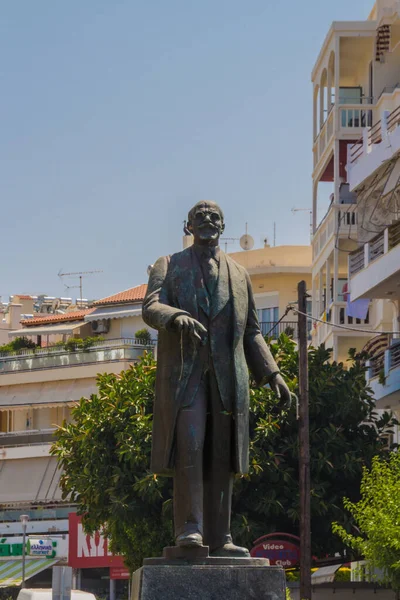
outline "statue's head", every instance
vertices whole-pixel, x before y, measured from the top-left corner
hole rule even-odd
[[[194,243],[205,245],[217,245],[220,236],[225,229],[223,212],[220,207],[215,203],[211,201],[200,201],[188,212],[188,218],[187,227],[194,237]]]

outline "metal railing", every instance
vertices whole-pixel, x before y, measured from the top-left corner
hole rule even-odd
[[[279,337],[280,334],[284,333],[293,338],[296,339],[298,338],[298,323],[295,321],[277,322],[260,322],[260,327],[262,335],[267,335],[270,337],[275,338]]]
[[[400,342],[398,342],[394,344],[389,348],[390,356],[390,369],[394,369],[400,367]]]
[[[367,144],[369,146],[381,143],[382,141],[382,120],[380,120],[368,131]],[[361,156],[365,153],[364,142],[364,138],[360,137],[350,148],[349,154],[350,164],[356,163]],[[400,123],[400,105],[388,115],[386,122],[386,129],[387,133],[390,133],[396,129]]]
[[[385,361],[385,350],[383,350],[378,353],[374,354],[376,355],[370,359],[370,377],[373,378],[378,376],[384,371]]]
[[[382,124],[380,119],[369,131],[368,136],[368,145],[381,143],[382,139]],[[350,148],[350,163],[352,164],[356,162],[360,158],[364,151],[364,140],[361,136]]]
[[[400,244],[400,221],[398,221],[389,226],[389,232],[388,230],[389,238],[389,249],[391,249]]]
[[[364,269],[365,263],[365,258],[364,245],[362,247],[350,253],[349,258],[349,272],[350,276],[355,274]]]
[[[384,254],[384,234],[383,232],[373,238],[369,243],[369,261],[372,262]]]
[[[371,263],[395,247],[400,244],[400,220],[392,224],[361,247],[349,254],[349,272],[350,276],[354,275],[365,268]],[[386,229],[388,243],[386,249],[385,247]],[[365,249],[367,246],[367,264],[365,259],[366,255]]]
[[[157,342],[156,340],[144,341],[134,338],[114,338],[110,339],[100,340],[87,347],[77,347],[68,351],[63,345],[48,346],[44,348],[26,349],[21,349],[16,351],[0,352],[0,360],[7,360],[11,358],[20,358],[41,357],[53,355],[61,355],[84,352],[89,352],[101,349],[112,348],[124,346],[137,347],[143,348],[144,347],[154,346]],[[29,330],[27,327],[27,335],[29,335]]]

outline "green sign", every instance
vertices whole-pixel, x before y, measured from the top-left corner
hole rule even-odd
[[[26,546],[26,555],[53,558],[56,556],[57,548],[57,542],[47,538],[28,538]],[[12,543],[12,538],[0,538],[0,557],[22,556],[23,552],[23,544],[18,542],[16,543]]]

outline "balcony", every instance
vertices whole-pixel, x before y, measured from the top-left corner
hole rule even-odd
[[[7,447],[28,446],[48,443],[52,443],[54,440],[54,436],[55,428],[51,428],[47,429],[37,430],[34,429],[21,431],[5,432],[0,432],[0,447]]]
[[[315,233],[312,241],[313,251],[313,259],[315,260],[323,251],[330,241],[334,240],[336,231],[339,237],[348,237],[350,233],[355,231],[357,224],[357,208],[355,204],[334,204],[330,206],[325,216],[319,225]]]
[[[11,353],[1,353],[0,358],[0,374],[13,374],[21,372],[59,368],[78,367],[109,362],[131,362],[139,359],[144,350],[152,351],[156,343],[142,344],[137,339],[129,338],[119,338],[100,341],[88,348],[73,351],[69,351],[62,347],[56,346],[31,350],[22,350]]]
[[[379,352],[369,361],[367,375],[368,384],[372,388],[377,405],[377,408],[398,408],[400,404],[400,339],[395,339],[387,349]]]
[[[400,220],[388,227],[363,246],[349,255],[349,268],[351,299],[355,300],[361,298],[379,298],[386,299],[392,296],[397,297],[399,293],[400,249]]]
[[[327,117],[314,141],[313,149],[314,159],[314,169],[316,169],[320,162],[325,156],[327,149],[331,147],[331,143],[335,133],[338,139],[348,139],[352,140],[356,139],[362,135],[363,128],[371,126],[375,106],[371,104],[371,98],[363,97],[361,103],[349,103],[348,99],[337,104],[332,105]]]
[[[284,321],[278,323],[274,322],[266,322],[262,321],[264,322],[260,322],[260,326],[262,335],[271,338],[276,339],[283,333],[291,337],[296,340],[298,339],[298,325],[297,321]]]
[[[381,120],[376,123],[372,128],[365,128],[362,133],[362,136],[355,144],[348,147],[347,166],[348,180],[351,190],[356,189],[361,183],[378,169],[379,169],[384,162],[391,159],[400,149],[400,106],[398,106],[391,112],[387,111],[383,111]],[[397,96],[396,103],[400,102],[400,90],[396,89]]]
[[[364,333],[364,329],[373,331],[370,325],[368,314],[365,320],[355,318],[347,316],[347,303],[343,301],[338,301],[329,303],[328,309],[324,311],[320,317],[324,322],[317,322],[313,331],[313,341],[314,345],[319,345],[326,342],[330,335],[334,334],[342,336],[354,337],[368,335],[370,333]],[[341,326],[350,327],[350,330],[345,329]]]
[[[334,106],[332,106],[327,118],[322,126],[320,131],[314,142],[314,168],[317,166],[330,142],[333,138],[334,128],[334,123],[335,113]]]

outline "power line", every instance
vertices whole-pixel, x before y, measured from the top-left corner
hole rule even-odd
[[[293,307],[288,307],[289,309],[296,313],[307,317],[307,319],[313,321],[322,323],[330,326],[339,328],[351,331],[364,333],[368,333],[372,335],[399,335],[400,333],[399,331],[376,331],[358,328],[337,324],[331,323],[304,313]]]

